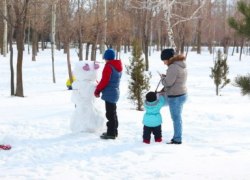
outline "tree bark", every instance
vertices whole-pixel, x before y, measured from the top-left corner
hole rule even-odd
[[[197,54],[201,54],[201,26],[202,22],[200,17],[198,20],[197,35]]]
[[[90,43],[88,42],[87,41],[86,48],[85,60],[88,60],[89,54],[89,48],[90,50],[89,46],[90,48]]]
[[[83,59],[83,52],[82,37],[82,31],[81,18],[82,20],[81,16],[80,5],[80,1],[78,0],[78,21],[79,25],[78,34],[79,38],[78,36],[79,40],[79,60],[82,61]],[[82,10],[82,7],[81,8]]]
[[[18,50],[17,59],[17,68],[16,87],[16,93],[15,95],[20,97],[24,97],[23,88],[22,68],[23,59],[24,41],[24,36],[26,19],[28,6],[29,4],[29,0],[24,0],[26,1],[22,4],[23,3],[19,2],[14,3],[14,8],[16,16],[16,24],[15,31],[16,29],[16,34],[17,52]],[[22,5],[19,7],[20,3]],[[21,7],[23,8],[25,9],[21,9]]]
[[[104,6],[103,11],[104,11],[103,14],[104,20],[103,31],[103,35],[101,41],[100,51],[103,55],[105,48],[106,39],[107,33],[107,1],[105,0],[103,0],[103,8]]]
[[[22,68],[23,58],[23,50],[24,30],[22,28],[22,22],[21,24],[20,20],[16,20],[18,21],[16,25],[16,33],[17,49],[18,53],[17,56],[17,66],[16,83],[16,93],[15,95],[20,97],[24,97],[23,88]]]
[[[91,60],[94,61],[96,60],[96,42],[94,42],[93,44],[92,42],[91,53]]]
[[[241,61],[242,54],[243,50],[244,42],[244,38],[242,38],[241,43],[240,49],[240,53],[239,60]]]
[[[176,49],[176,47],[174,39],[173,30],[171,24],[171,10],[172,6],[171,8],[172,5],[170,5],[169,0],[167,0],[167,2],[165,4],[164,9],[165,11],[164,16],[166,21],[167,27],[168,36],[169,42],[169,46],[174,49]]]
[[[30,54],[30,28],[31,30],[30,25],[30,21],[31,21],[29,17],[28,24],[28,32],[27,39],[28,43],[27,41],[28,45],[28,54]]]
[[[8,6],[8,12],[9,28],[9,38],[10,54],[10,75],[11,73],[10,80],[10,84],[11,96],[14,96],[15,94],[14,78],[14,72],[13,57],[13,45],[12,47],[13,40],[12,42],[13,36],[13,30],[12,21],[12,17],[10,11],[11,13],[11,6]]]
[[[51,47],[52,63],[52,75],[53,83],[56,83],[55,71],[54,58],[55,45],[55,41],[56,25],[56,5],[54,2],[52,5],[52,11],[51,26]]]
[[[143,39],[142,37],[143,45],[143,49],[145,56],[145,66],[147,72],[149,68],[149,61],[148,57],[149,51],[148,52],[149,40],[148,26],[149,20],[149,14],[147,9],[143,9],[145,10],[141,12],[144,14],[142,14],[144,18],[143,29]]]
[[[73,79],[71,67],[70,55],[70,51],[69,44],[68,42],[64,45],[66,46],[67,60],[68,73],[70,82],[73,83]]]
[[[209,0],[208,5],[208,18],[207,18],[209,22],[208,31],[208,49],[211,55],[212,53],[212,4],[211,0]]]
[[[37,17],[36,13],[37,15],[37,5],[35,2],[35,16],[33,22],[32,37],[32,61],[36,61],[37,49],[38,49],[37,46],[37,40],[38,42],[37,37],[37,20],[36,15]]]
[[[3,35],[3,56],[6,57],[7,53],[7,38],[8,30],[7,21],[4,17],[3,19],[4,28]],[[6,18],[7,16],[7,1],[5,0],[3,2],[3,13]]]
[[[201,54],[201,28],[202,24],[201,13],[199,10],[199,15],[197,29],[197,54]],[[201,6],[201,1],[199,0],[198,2],[198,6]]]

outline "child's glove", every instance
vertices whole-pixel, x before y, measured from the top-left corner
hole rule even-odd
[[[95,97],[99,98],[100,96],[100,91],[96,89],[94,93]]]

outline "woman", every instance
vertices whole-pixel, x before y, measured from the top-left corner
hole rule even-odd
[[[187,98],[187,90],[186,86],[187,72],[186,68],[185,57],[182,55],[175,55],[174,49],[164,49],[161,53],[161,59],[168,67],[166,75],[162,75],[162,83],[164,87],[164,91],[166,95],[166,102],[168,103],[172,120],[173,121],[174,133],[173,137],[169,143],[167,144],[182,144],[182,113],[183,105],[185,102]]]

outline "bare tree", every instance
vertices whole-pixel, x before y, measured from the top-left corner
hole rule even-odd
[[[13,30],[14,26],[13,19],[13,14],[12,6],[9,4],[6,3],[8,2],[4,0],[3,3],[4,8],[4,12],[0,11],[0,14],[3,19],[4,23],[4,25],[5,27],[5,23],[7,23],[8,28],[4,27],[4,30],[4,31],[8,29],[9,29],[9,35],[7,35],[11,38],[9,38],[10,50],[10,85],[11,95],[15,95],[14,77],[14,73],[13,56],[13,49],[12,44]],[[4,35],[3,40],[3,44],[7,45],[7,44],[4,39],[8,36]],[[5,9],[6,8],[8,9]]]
[[[145,59],[145,65],[146,69],[144,70],[148,71],[149,67],[149,53],[150,35],[150,31],[152,23],[151,22],[153,14],[153,13],[156,3],[150,0],[141,0],[139,1],[131,2],[130,6],[135,9],[138,9],[139,14],[141,18],[140,23],[141,21],[140,27],[141,25],[140,33],[139,31],[141,37],[139,38],[142,42],[142,48],[144,53]],[[138,23],[137,21],[136,23]]]
[[[83,60],[83,49],[82,34],[82,21],[83,3],[80,2],[80,0],[77,0],[77,9],[78,9],[77,13],[78,17],[78,22],[77,20],[78,24],[77,32],[78,38],[78,46],[79,50],[78,55],[80,61]]]
[[[36,0],[34,0],[34,2],[32,3],[34,7],[34,13],[33,17],[34,16],[32,20],[32,28],[33,26],[32,31],[32,61],[36,61],[36,59],[38,48],[38,40],[37,25],[37,4]]]
[[[191,2],[192,4],[192,0],[181,1],[179,0],[163,0],[157,1],[149,0],[145,0],[144,4],[140,4],[139,7],[143,9],[155,9],[161,7],[163,11],[164,15],[163,19],[166,24],[165,28],[167,33],[168,41],[169,45],[168,46],[173,48],[176,49],[176,44],[174,36],[174,32],[173,28],[179,24],[185,22],[190,21],[196,18],[198,13],[205,4],[207,0],[201,1],[201,2],[197,7],[197,8],[192,11],[193,12],[187,15],[188,16],[183,16],[182,12],[178,11],[174,12],[173,10],[176,5],[191,8],[189,7],[188,7]],[[135,2],[138,3],[138,1]],[[143,16],[146,17],[148,16]]]
[[[72,15],[73,11],[72,4],[70,4],[70,2],[66,0],[61,0],[63,1],[59,1],[60,11],[60,18],[61,16],[60,23],[60,29],[61,31],[64,48],[64,50],[67,55],[67,61],[68,73],[71,84],[73,82],[73,78],[71,66],[70,53],[70,45],[73,33],[72,27],[71,29],[72,23],[70,18]]]
[[[13,35],[13,22],[11,12],[14,12],[12,11],[11,11],[11,7],[12,6],[8,5],[8,20],[9,24],[8,22],[9,30],[9,38],[10,54],[10,72],[11,74],[10,79],[11,95],[12,96],[16,95],[15,94],[14,78],[14,72],[13,57],[13,47],[12,45],[13,41],[12,43]]]
[[[20,97],[24,97],[23,88],[22,68],[23,59],[24,41],[25,24],[26,24],[27,11],[29,4],[29,0],[21,1],[23,0],[14,0],[16,1],[11,1],[13,6],[16,19],[15,24],[16,39],[18,55],[17,53],[17,66],[16,71],[17,69],[16,82],[16,93],[15,95]]]
[[[205,26],[204,31],[206,35],[205,37],[207,37],[207,41],[208,49],[211,55],[212,53],[212,43],[213,39],[212,34],[212,21],[213,23],[212,14],[212,5],[213,5],[211,1],[212,0],[209,0],[205,9],[206,9],[206,14],[204,18],[205,20],[205,24],[204,22]]]
[[[172,8],[178,4],[180,4],[184,6],[186,6],[186,8],[190,8],[190,5],[188,4],[192,3],[192,0],[188,0],[184,2],[186,3],[179,1],[175,0],[169,1],[171,0],[167,0],[167,2],[168,6],[165,5],[164,7],[165,13],[165,20],[167,25],[167,29],[170,45],[170,47],[176,48],[176,46],[174,40],[173,28],[177,25],[181,23],[187,22],[192,20],[195,19],[199,18],[198,14],[206,3],[206,0],[199,2],[201,1],[198,1],[198,5],[195,10],[194,8],[189,15],[184,16],[180,13],[176,14],[172,12]],[[173,19],[176,21],[172,23],[171,23],[171,19]]]
[[[103,22],[104,20],[103,27],[103,31],[101,40],[100,49],[101,53],[105,53],[104,52],[105,47],[104,47],[106,42],[107,32],[107,23],[108,19],[107,14],[107,1],[105,0],[103,0],[103,9],[102,7],[103,11]]]
[[[171,0],[173,1],[167,0],[165,1],[167,2],[161,1],[162,4],[163,2],[163,8],[165,12],[164,15],[167,27],[168,37],[170,45],[169,46],[175,49],[176,47],[174,39],[172,24],[171,25],[172,9],[173,6],[176,2],[176,0]]]

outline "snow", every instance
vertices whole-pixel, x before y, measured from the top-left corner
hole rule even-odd
[[[164,107],[161,112],[163,117],[163,143],[156,143],[151,140],[151,144],[142,144],[142,118],[144,112],[136,111],[132,102],[127,99],[128,93],[128,76],[124,70],[121,82],[121,95],[118,103],[119,137],[115,140],[103,140],[99,138],[101,132],[105,132],[105,126],[102,131],[93,133],[76,133],[71,131],[70,122],[76,107],[71,100],[73,91],[66,90],[67,70],[66,55],[61,51],[56,52],[55,60],[56,84],[52,83],[52,67],[50,50],[39,51],[36,62],[31,62],[31,56],[25,50],[23,68],[24,98],[10,96],[10,81],[9,58],[0,57],[0,143],[11,144],[13,148],[9,151],[0,151],[0,180],[33,179],[92,179],[165,179],[178,180],[182,179],[203,180],[215,180],[219,179],[236,180],[250,180],[250,116],[249,109],[250,101],[249,96],[241,96],[239,88],[235,87],[231,83],[223,88],[220,92],[220,96],[215,96],[215,86],[210,76],[214,58],[204,48],[202,54],[198,55],[194,52],[189,52],[187,60],[188,70],[188,100],[184,107],[183,118],[183,145],[167,145],[166,142],[170,140],[173,132],[172,123],[169,113],[168,107]],[[237,75],[245,75],[250,72],[250,65],[249,56],[245,56],[239,61],[239,53],[228,57],[229,71],[229,77],[232,82]],[[154,51],[149,60],[152,75],[151,84],[151,90],[155,90],[159,80],[158,71],[165,73],[166,68],[160,60],[160,52]],[[104,102],[100,99],[96,99],[96,104],[101,107],[99,109],[104,115],[105,111]],[[97,74],[99,81],[104,62],[98,53],[98,60],[101,64]],[[128,65],[130,54],[120,54],[124,65]],[[71,51],[72,68],[78,60],[75,50]]]

